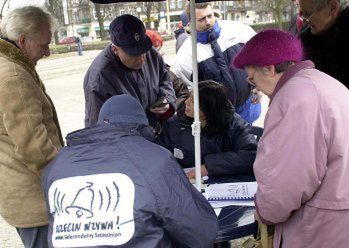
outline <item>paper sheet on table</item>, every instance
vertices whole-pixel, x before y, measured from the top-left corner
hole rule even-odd
[[[228,206],[255,206],[254,203],[254,201],[240,201],[242,200],[235,201],[237,200],[228,201],[224,200],[226,201],[209,201],[210,205],[214,208],[220,208]]]
[[[214,208],[215,213],[217,217],[218,217],[222,209],[223,208]]]

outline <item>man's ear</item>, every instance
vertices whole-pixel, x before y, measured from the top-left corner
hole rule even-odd
[[[117,46],[113,44],[112,45],[111,47],[113,52],[115,55],[118,55],[119,51]]]
[[[26,47],[27,37],[23,34],[21,34],[18,39],[17,41],[17,45],[18,45],[20,49],[25,51]]]
[[[336,17],[338,14],[340,6],[340,4],[338,0],[330,0],[329,2],[330,12],[331,16]]]

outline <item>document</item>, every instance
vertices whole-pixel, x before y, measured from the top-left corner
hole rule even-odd
[[[232,183],[212,184],[210,185],[206,188],[205,193],[206,197],[208,201],[232,201],[230,200],[252,201],[253,203],[254,196],[257,190],[257,183],[255,182],[240,182],[236,183]]]

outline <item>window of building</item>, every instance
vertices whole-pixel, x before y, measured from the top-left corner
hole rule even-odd
[[[176,1],[175,0],[171,0],[170,3],[170,9],[176,9]]]
[[[79,12],[74,12],[74,19],[77,23],[80,19],[79,16]]]
[[[182,0],[178,0],[177,5],[180,10],[183,6]]]

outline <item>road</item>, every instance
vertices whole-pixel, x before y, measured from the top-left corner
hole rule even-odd
[[[83,56],[79,56],[75,53],[70,53],[63,56],[52,58],[47,58],[39,61],[37,68],[38,72],[46,87],[47,91],[52,98],[57,110],[58,116],[62,131],[64,137],[70,132],[84,127],[84,107],[83,78],[89,66],[95,57],[100,51],[85,51]],[[15,230],[11,227],[0,217],[0,248],[23,248]],[[170,65],[174,64],[175,58],[175,41],[171,40],[164,43],[163,49],[165,61]],[[262,116],[254,123],[257,125],[262,126],[266,109],[267,109],[268,102],[266,97],[262,98],[263,110]]]

